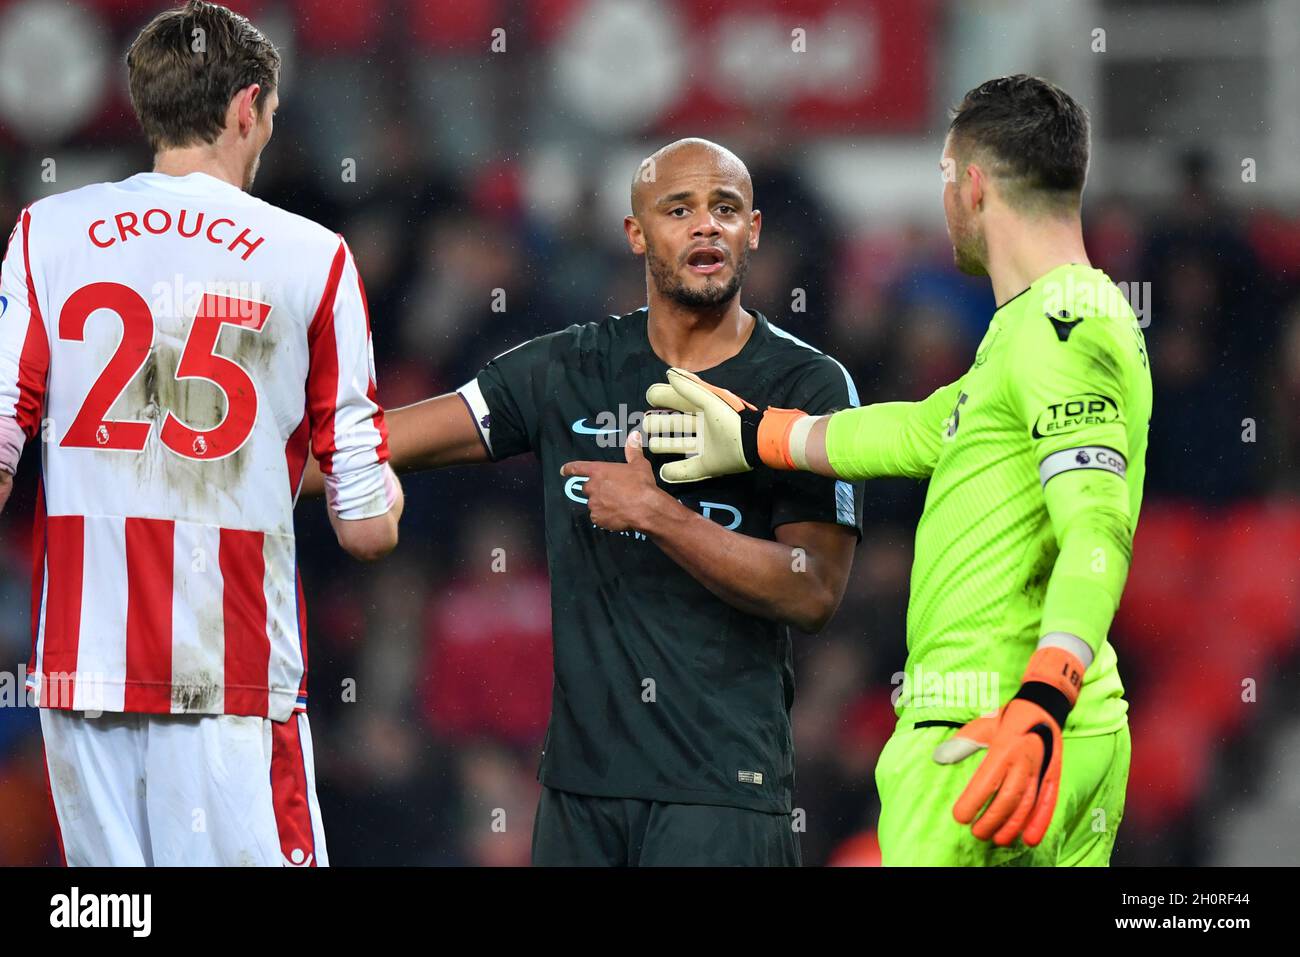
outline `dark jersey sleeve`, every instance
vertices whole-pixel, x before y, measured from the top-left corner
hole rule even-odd
[[[864,484],[826,478],[810,472],[774,471],[771,527],[794,522],[818,522],[833,523],[853,528],[861,537]],[[808,372],[799,377],[784,402],[785,407],[802,409],[810,414],[818,415],[856,406],[858,402],[857,391],[847,371],[830,357],[820,357]]]
[[[529,340],[491,360],[474,379],[458,390],[473,415],[491,459],[497,461],[535,449],[537,445],[539,415],[544,399],[546,373],[554,350],[559,344],[559,332]]]

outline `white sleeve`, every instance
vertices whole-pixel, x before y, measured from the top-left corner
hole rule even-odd
[[[31,256],[28,246],[31,216],[29,210],[24,210],[9,239],[0,274],[0,417],[13,418],[29,441],[38,432],[44,405],[49,362],[49,341],[29,273]]]
[[[309,359],[307,398],[312,434],[312,451],[324,473],[329,501],[340,518],[354,520],[383,515],[390,507],[385,465],[388,459],[387,430],[383,410],[377,401],[372,342],[364,290],[350,250],[341,238],[321,301],[308,333]]]

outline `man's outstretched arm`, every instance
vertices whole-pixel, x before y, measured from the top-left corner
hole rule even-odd
[[[489,462],[490,458],[474,418],[461,394],[456,391],[386,412],[388,435],[389,463],[398,474],[444,467]],[[306,496],[324,495],[324,477],[314,459],[309,461],[302,485],[302,494]]]
[[[668,483],[690,482],[750,470],[761,464],[779,470],[799,470],[851,481],[892,476],[922,478],[931,475],[941,447],[945,429],[960,412],[961,397],[957,383],[944,386],[922,401],[880,403],[814,417],[800,410],[771,408],[761,412],[738,396],[708,384],[689,371],[669,369],[668,382],[653,385],[646,396],[652,406],[661,410],[647,414],[645,424],[652,453],[685,453],[688,458],[662,466],[660,476]]]
[[[939,389],[922,401],[878,403],[816,417],[808,424],[791,428],[786,448],[777,447],[774,451],[782,461],[806,470],[851,480],[891,477],[928,478],[935,468],[945,432],[955,431],[954,419],[960,415],[961,394],[954,382]]]
[[[542,406],[543,378],[556,343],[564,344],[564,331],[534,338],[494,358],[472,379],[456,391],[386,412],[389,465],[398,473],[498,461],[533,450],[538,430],[538,409]],[[323,487],[319,471],[310,463],[302,487],[303,495],[322,495]]]

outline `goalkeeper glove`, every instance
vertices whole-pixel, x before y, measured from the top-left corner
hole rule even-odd
[[[750,471],[760,463],[783,470],[798,467],[790,452],[790,431],[797,420],[807,417],[803,411],[771,408],[760,414],[755,406],[727,390],[706,383],[692,372],[671,367],[667,373],[668,383],[656,383],[647,390],[647,401],[652,407],[642,423],[652,453],[685,453],[687,458],[662,465],[659,476],[667,483],[691,482]]]
[[[1032,656],[1018,692],[998,714],[980,717],[970,722],[934,750],[934,761],[944,765],[960,762],[979,750],[988,749],[987,755],[954,806],[953,813],[958,823],[971,824],[974,837],[1007,847],[1019,835],[1028,846],[1039,845],[1050,824],[1059,791],[1062,755],[1062,727],[1078,696],[1085,667],[1079,657],[1059,647],[1039,648]]]

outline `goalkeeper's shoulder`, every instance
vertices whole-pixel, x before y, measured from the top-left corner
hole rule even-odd
[[[1100,270],[1079,268],[1066,274],[1067,282],[1047,282],[1024,307],[1023,321],[1016,325],[1013,335],[1022,351],[1051,351],[1071,354],[1101,351],[1112,352],[1126,361],[1137,354],[1130,346],[1142,342],[1142,332],[1136,316],[1123,291]]]
[[[1145,342],[1136,317],[1120,290],[1107,280],[1090,283],[1091,295],[1075,294],[1075,298],[1064,301],[1048,294],[1027,307],[1012,324],[1008,334],[1012,368],[1018,380],[1047,379],[1093,385],[1101,391],[1149,388],[1150,376]]]

